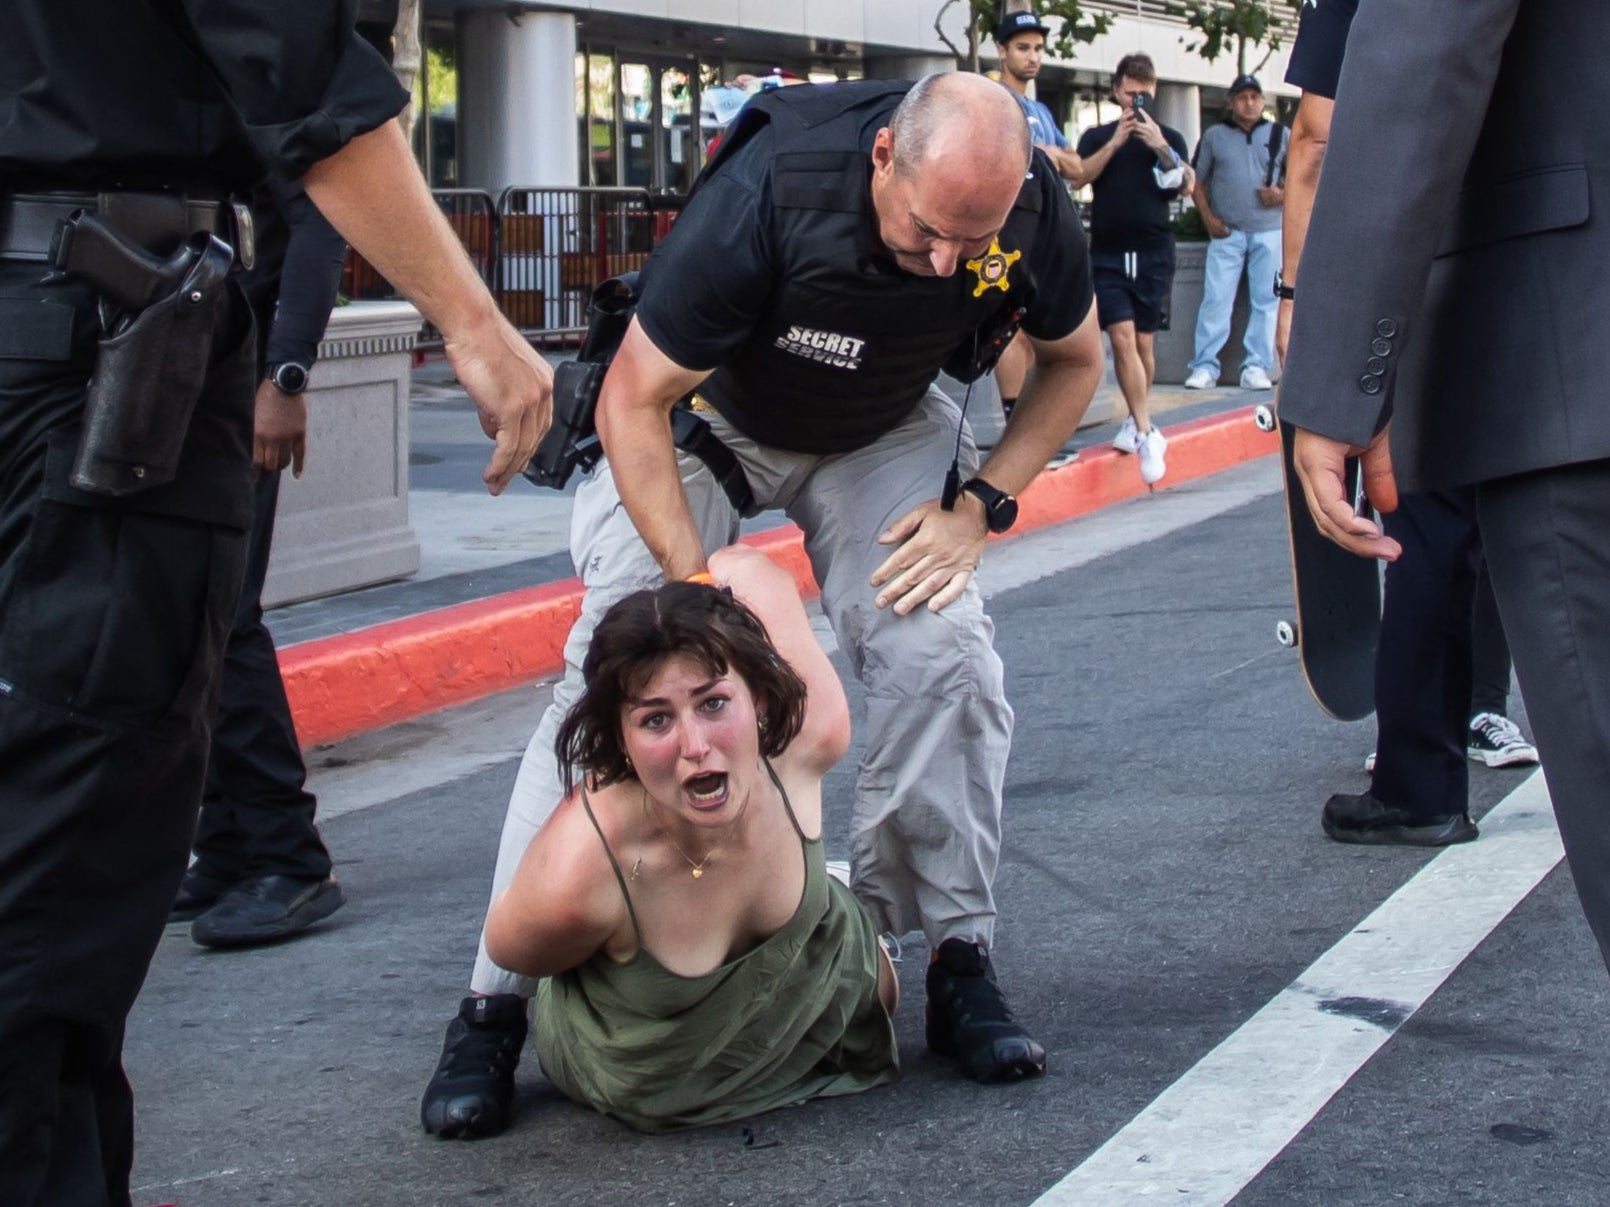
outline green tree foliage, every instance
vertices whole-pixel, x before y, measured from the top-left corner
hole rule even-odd
[[[1193,32],[1180,38],[1186,48],[1212,63],[1233,47],[1238,75],[1258,71],[1283,44],[1286,30],[1277,20],[1276,8],[1287,10],[1288,15],[1300,8],[1301,0],[1186,0],[1166,6],[1170,14],[1184,19]],[[1264,54],[1254,63],[1249,63],[1252,53],[1261,47]]]
[[[1086,12],[1080,0],[1043,0],[1032,8],[1052,31],[1047,40],[1047,50],[1050,55],[1064,59],[1072,58],[1076,44],[1090,42],[1107,31],[1113,22],[1112,14],[1104,12]],[[1003,9],[1010,11],[1027,10],[1027,5],[1009,3],[1004,5],[995,0],[970,0],[980,42],[991,41]]]
[[[1047,40],[1047,51],[1052,56],[1065,59],[1072,58],[1075,44],[1091,42],[1110,28],[1113,18],[1108,12],[1086,12],[1080,0],[1043,0],[1032,8],[1052,31]],[[1031,6],[1026,0],[967,0],[971,14],[968,45],[965,49],[952,44],[940,28],[940,19],[957,0],[947,0],[936,17],[935,29],[957,57],[975,71],[979,69],[979,50],[992,42],[995,29],[1004,12],[1031,11]]]

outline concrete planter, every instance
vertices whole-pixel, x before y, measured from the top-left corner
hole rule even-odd
[[[1168,331],[1159,332],[1155,341],[1156,379],[1158,384],[1178,385],[1184,382],[1194,350],[1194,330],[1203,295],[1207,246],[1205,242],[1179,242],[1176,246],[1176,268],[1171,301],[1171,325]],[[1237,290],[1229,338],[1219,353],[1221,385],[1234,386],[1238,383],[1243,350],[1242,341],[1248,314],[1247,286],[1244,273]]]
[[[301,480],[284,473],[263,605],[270,606],[320,597],[413,574],[420,566],[420,547],[408,519],[409,396],[412,354],[422,320],[414,306],[401,301],[368,301],[337,308],[330,318],[308,388],[309,429],[307,467]]]

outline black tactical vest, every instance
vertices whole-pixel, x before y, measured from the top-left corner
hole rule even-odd
[[[942,367],[955,354],[969,355],[978,337],[1032,297],[1033,245],[1041,204],[1038,184],[1027,180],[994,250],[943,279],[907,274],[888,258],[877,235],[870,194],[871,142],[911,86],[909,82],[861,81],[824,86],[783,88],[751,99],[701,179],[708,179],[760,129],[769,126],[774,145],[770,179],[770,240],[779,263],[778,283],[747,340],[700,388],[700,393],[743,433],[765,445],[810,453],[832,453],[864,447],[899,424],[916,407]]]

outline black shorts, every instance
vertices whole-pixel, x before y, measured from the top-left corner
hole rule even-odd
[[[1104,330],[1119,322],[1132,321],[1138,334],[1169,329],[1171,291],[1175,268],[1174,249],[1169,248],[1136,252],[1090,252],[1099,326]]]

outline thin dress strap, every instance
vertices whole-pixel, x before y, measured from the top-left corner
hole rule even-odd
[[[642,933],[622,870],[604,835],[591,807],[586,788],[584,783],[580,785],[582,805],[599,838],[613,869],[627,907],[639,950],[644,948]]]
[[[791,805],[787,792],[769,760],[763,757],[762,761],[772,781],[779,791],[789,819],[802,843],[810,841],[804,834]]]

